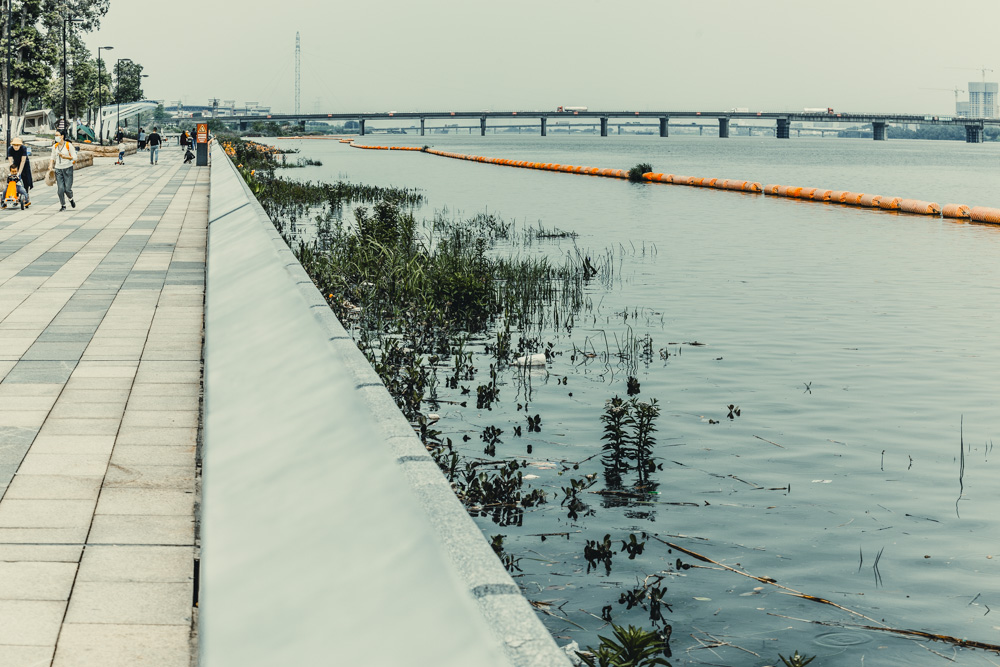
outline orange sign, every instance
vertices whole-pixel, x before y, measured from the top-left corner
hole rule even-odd
[[[207,123],[198,123],[196,131],[196,139],[197,143],[202,144],[208,143],[208,127]]]

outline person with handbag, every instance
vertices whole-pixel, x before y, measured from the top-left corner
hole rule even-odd
[[[67,140],[64,133],[57,133],[50,159],[49,170],[55,172],[55,179],[57,191],[61,206],[60,211],[65,211],[65,197],[69,198],[70,205],[75,209],[76,205],[72,192],[74,169],[74,164],[76,157],[76,151],[72,144]]]

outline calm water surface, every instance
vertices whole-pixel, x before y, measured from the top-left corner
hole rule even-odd
[[[552,603],[542,619],[560,641],[596,645],[602,607],[612,603],[614,622],[650,626],[645,613],[616,604],[620,593],[647,575],[666,571],[674,664],[766,665],[795,650],[818,655],[815,666],[932,664],[997,665],[1000,656],[904,639],[882,633],[810,623],[884,624],[1000,644],[1000,481],[992,443],[1000,440],[1000,228],[733,193],[499,167],[405,152],[361,151],[333,141],[281,141],[325,165],[293,171],[288,176],[422,188],[429,201],[417,216],[443,209],[468,216],[487,209],[509,219],[576,231],[575,246],[597,256],[613,248],[621,270],[613,286],[590,286],[591,304],[571,332],[548,336],[563,353],[532,379],[530,411],[542,415],[542,431],[535,439],[508,437],[523,413],[442,407],[442,429],[456,441],[470,434],[469,455],[482,455],[478,433],[493,424],[506,432],[497,454],[531,460],[551,502],[526,516],[523,527],[500,528],[480,518],[487,536],[504,532],[509,553],[522,557],[519,582],[530,599]],[[468,136],[364,137],[369,144],[420,145],[487,156],[619,168],[650,161],[655,171],[859,191],[973,205],[1000,206],[1000,145],[942,142],[749,138]],[[572,521],[558,504],[569,477],[602,471],[596,459],[560,477],[544,460],[580,461],[599,451],[604,400],[624,393],[628,368],[596,359],[570,361],[573,344],[605,351],[604,335],[623,337],[627,327],[654,340],[655,360],[631,370],[641,382],[641,397],[660,401],[658,497],[637,507],[605,508],[600,495],[582,494],[595,513]],[[675,569],[676,561],[699,563],[651,539],[636,561],[616,553],[611,574],[585,572],[583,540],[651,533],[720,562],[852,609],[876,623],[721,569]],[[562,255],[575,243],[564,241],[529,250]],[[508,400],[526,391],[509,375],[503,389]],[[564,531],[571,537],[542,540],[534,534]],[[741,406],[741,417],[727,419],[729,403]]]

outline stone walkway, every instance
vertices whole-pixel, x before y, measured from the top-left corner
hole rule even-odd
[[[54,189],[39,183],[33,190],[33,206],[27,210],[0,210],[0,660],[3,667],[189,666],[192,662],[200,469],[197,449],[200,415],[206,230],[208,215],[208,168],[183,165],[177,148],[161,151],[162,164],[150,167],[147,155],[130,156],[123,167],[106,160],[75,173],[76,208],[60,212]]]

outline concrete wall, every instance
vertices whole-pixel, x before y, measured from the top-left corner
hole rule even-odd
[[[200,639],[202,667],[297,665],[561,666],[570,664],[501,565],[371,368],[274,229],[223,151],[215,143],[212,148],[206,314]]]

